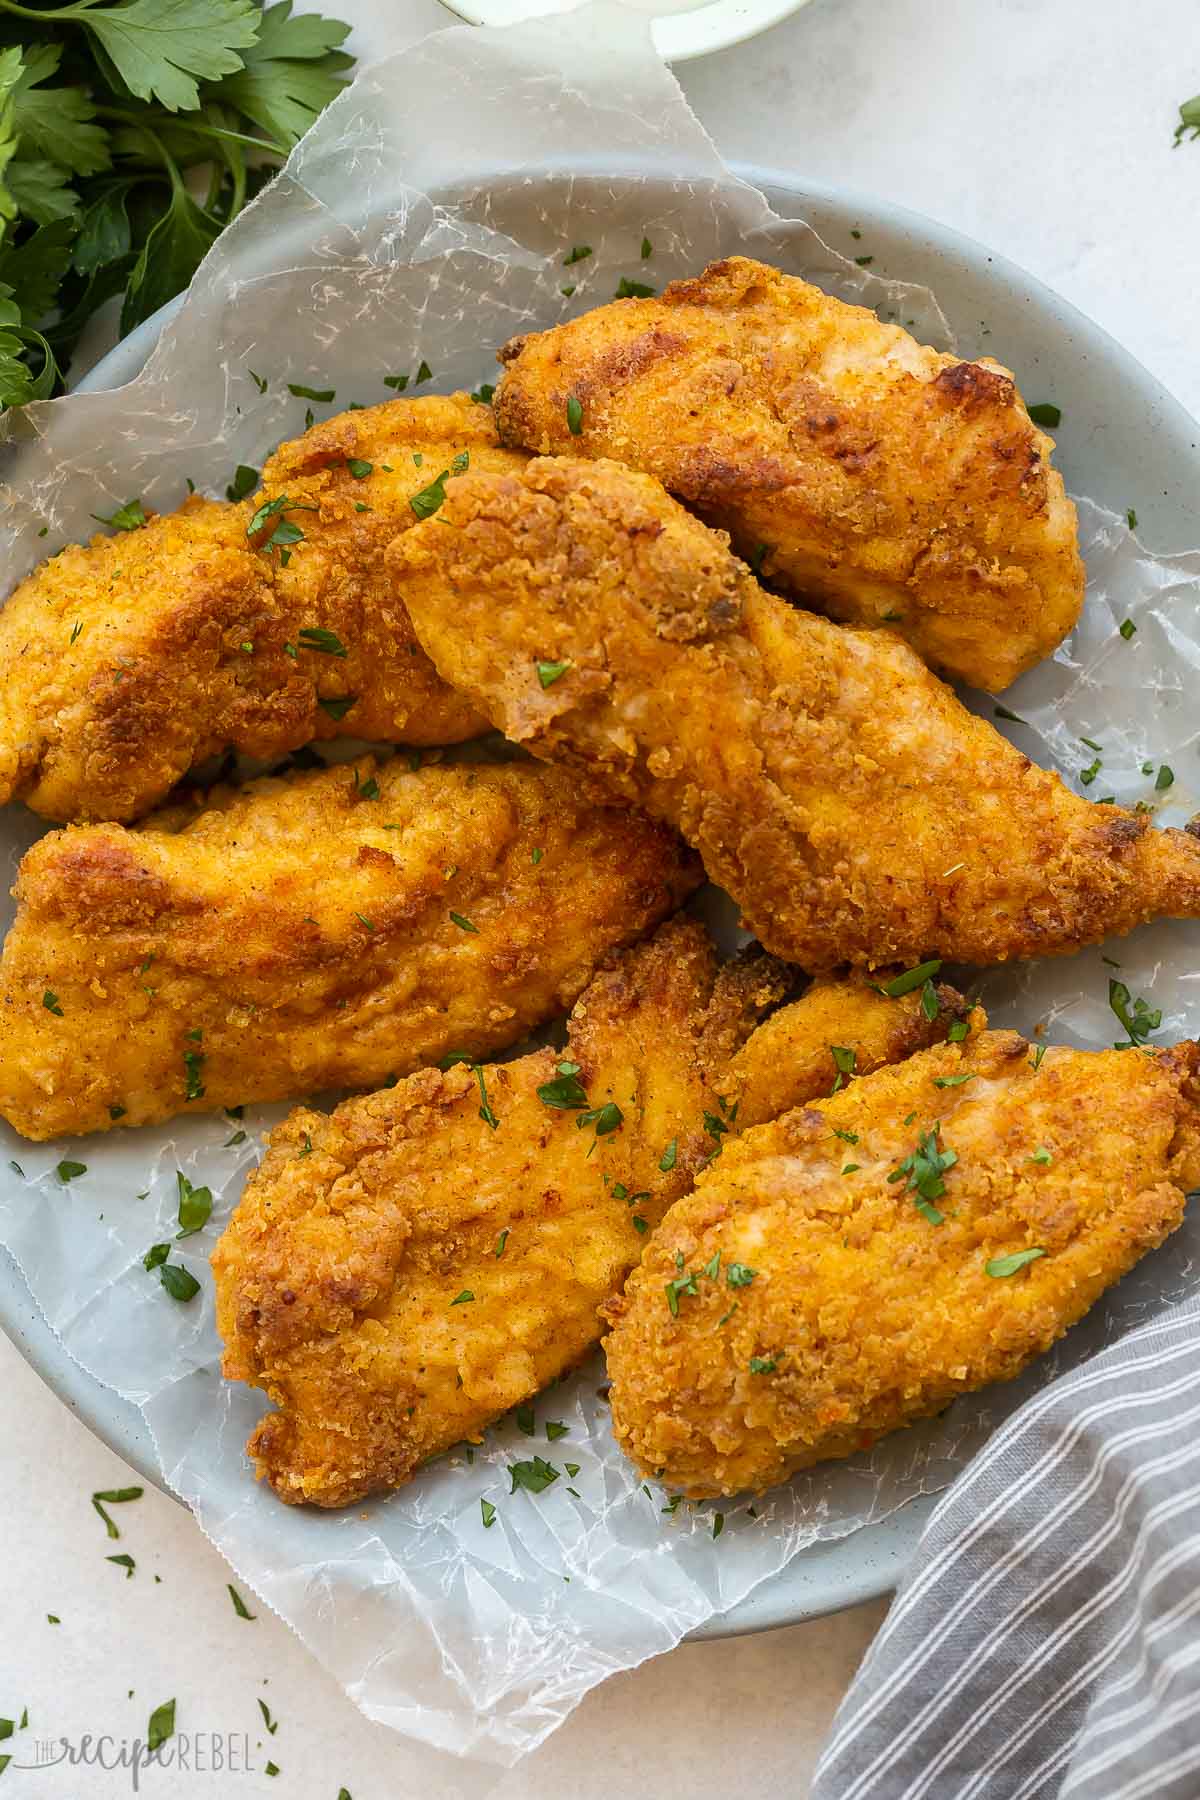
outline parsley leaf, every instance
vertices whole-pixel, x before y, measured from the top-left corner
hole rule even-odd
[[[560,1472],[541,1457],[536,1455],[531,1459],[508,1464],[511,1483],[510,1493],[515,1493],[519,1487],[533,1494],[541,1493],[559,1478]]]
[[[1115,1048],[1126,1048],[1143,1045],[1151,1033],[1160,1027],[1162,1020],[1161,1009],[1153,1008],[1140,996],[1132,1000],[1128,987],[1121,981],[1109,978],[1109,1006],[1129,1035],[1128,1039],[1117,1043]]]
[[[988,1277],[1003,1278],[1011,1276],[1033,1261],[1047,1254],[1044,1248],[1034,1247],[991,1259],[984,1265]]]
[[[939,1125],[935,1124],[930,1131],[918,1134],[917,1147],[887,1177],[889,1183],[905,1180],[905,1191],[914,1193],[916,1209],[933,1225],[942,1225],[945,1216],[932,1204],[946,1193],[943,1174],[958,1162],[957,1153],[952,1150],[938,1150]]]

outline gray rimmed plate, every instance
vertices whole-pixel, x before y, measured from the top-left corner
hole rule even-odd
[[[935,291],[965,355],[993,354],[1013,368],[1028,401],[1051,401],[1062,409],[1058,459],[1070,487],[1121,513],[1136,501],[1141,536],[1162,552],[1176,552],[1200,544],[1200,430],[1158,382],[1098,327],[1014,265],[942,226],[877,200],[808,187],[778,172],[740,167],[735,172],[760,187],[780,215],[806,218],[827,242],[848,256],[870,254],[873,273],[927,285]],[[800,1552],[782,1573],[694,1635],[710,1637],[775,1627],[833,1611],[891,1590],[911,1554],[933,1501],[925,1497],[849,1537]],[[43,1379],[85,1423],[150,1481],[162,1485],[148,1432],[138,1410],[79,1368],[47,1326],[12,1258],[0,1250],[0,1326]],[[112,350],[80,385],[90,389],[118,386],[137,374],[157,340],[169,307]],[[534,182],[540,178],[528,171],[497,179],[493,192]]]

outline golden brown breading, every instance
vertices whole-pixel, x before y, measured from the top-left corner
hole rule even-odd
[[[585,991],[571,1018],[567,1053],[543,1052],[478,1072],[425,1070],[387,1092],[346,1102],[330,1117],[301,1110],[278,1128],[213,1258],[227,1376],[264,1386],[279,1410],[260,1424],[248,1448],[282,1498],[336,1506],[407,1479],[421,1462],[464,1439],[477,1441],[486,1424],[577,1363],[598,1340],[598,1305],[615,1295],[653,1227],[722,1140],[766,1104],[757,1084],[777,1077],[740,1046],[789,983],[789,972],[753,953],[719,971],[701,927],[678,920],[662,927],[652,942],[622,956]],[[869,1061],[884,1039],[874,999],[849,982],[811,1007],[795,1002],[793,1028],[771,1040],[792,1045],[811,1085],[793,1082],[798,1099],[828,1090],[833,1065],[828,1044],[807,1041],[835,1018],[845,1043]],[[930,1022],[916,994],[888,1002],[905,1043],[929,1043],[963,1008],[952,990],[941,990],[948,1010]],[[566,1062],[586,1092],[592,1119],[547,1106],[537,1095]],[[617,1124],[596,1112],[611,1101],[621,1110]],[[480,1115],[482,1096],[497,1122],[494,1131]],[[861,1003],[865,1036],[855,1029]]]
[[[134,831],[113,824],[51,832],[27,853],[15,888],[20,908],[0,959],[0,1114],[29,1138],[100,1130],[339,1086],[372,1087],[460,1048],[478,1055],[506,1046],[575,1000],[603,956],[653,928],[697,885],[700,871],[673,833],[636,814],[587,806],[568,774],[524,762],[411,770],[399,759],[379,768],[369,759],[319,773],[250,783],[199,812],[170,809]]]
[[[854,1083],[835,1097],[749,1131],[701,1174],[695,1191],[672,1208],[610,1316],[615,1328],[606,1340],[614,1431],[627,1455],[670,1487],[697,1498],[771,1486],[816,1461],[849,1455],[889,1431],[941,1411],[955,1396],[1016,1375],[1078,1320],[1107,1288],[1181,1223],[1186,1192],[1200,1177],[1198,1050],[1193,1043],[1151,1053],[1050,1049],[1039,1066],[1015,1032],[988,1033],[924,1052]],[[1009,1259],[1034,1250],[1043,1253],[1016,1268]]]
[[[998,690],[1053,651],[1077,621],[1085,583],[1073,508],[1049,459],[1054,445],[1030,420],[1010,372],[990,360],[967,362],[920,345],[905,331],[760,263],[739,257],[711,265],[699,279],[672,283],[659,298],[616,301],[551,330],[515,339],[500,354],[507,367],[495,399],[502,440],[539,452],[607,457],[650,472],[712,524],[730,531],[735,547],[773,581],[835,618],[860,625],[888,625],[934,665],[986,689]],[[572,434],[567,408],[572,396],[580,404],[579,431]]]
[[[411,527],[388,550],[420,638],[435,662],[516,742],[592,774],[608,791],[678,825],[766,947],[812,971],[940,956],[979,964],[1072,951],[1155,917],[1200,915],[1200,843],[1180,831],[1152,831],[1142,815],[1082,801],[973,714],[893,635],[839,627],[765,593],[718,535],[691,517],[652,478],[609,462],[536,459],[515,476],[468,475],[451,483],[437,520]],[[544,688],[537,664],[566,665]]]
[[[464,454],[475,468],[516,469],[524,459],[497,447],[490,411],[461,396],[398,401],[331,419],[277,450],[264,469],[264,488],[252,501],[232,505],[194,497],[176,513],[154,517],[146,526],[64,549],[20,584],[0,612],[0,800],[18,798],[52,819],[133,819],[160,801],[185,771],[227,745],[266,760],[313,740],[349,735],[424,745],[457,742],[485,728],[477,713],[438,678],[414,639],[406,610],[384,568],[383,548],[412,510],[409,499]],[[304,532],[302,541],[272,549],[265,543],[281,522]],[[248,538],[247,529],[264,502],[289,502]],[[329,653],[316,647],[312,632],[333,634]],[[369,472],[356,480],[350,460]]]

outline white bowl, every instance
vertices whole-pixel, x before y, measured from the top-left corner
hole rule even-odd
[[[684,62],[742,42],[764,31],[807,4],[809,0],[703,0],[697,5],[684,0],[672,6],[659,0],[624,0],[634,11],[651,15],[654,46],[667,63]],[[492,26],[512,25],[525,19],[572,11],[581,0],[444,0],[449,8],[469,23]]]

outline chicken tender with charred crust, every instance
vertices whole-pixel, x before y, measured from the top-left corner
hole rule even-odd
[[[922,345],[901,328],[754,260],[734,256],[652,298],[621,299],[547,331],[515,339],[500,354],[506,368],[494,402],[502,440],[535,452],[606,457],[649,472],[714,526],[722,527],[768,582],[842,622],[889,629],[945,673],[995,692],[1051,653],[1076,623],[1085,587],[1073,507],[1051,462],[1053,441],[1033,424],[1009,371],[987,358],[973,363]]]

